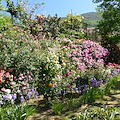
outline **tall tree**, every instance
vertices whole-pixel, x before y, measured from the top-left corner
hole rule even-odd
[[[93,0],[94,3],[99,3],[100,1],[100,5],[98,7],[98,11],[102,13],[102,15],[103,19],[99,22],[98,26],[99,32],[102,36],[101,44],[109,50],[110,54],[106,62],[106,63],[111,62],[116,63],[118,64],[120,60],[120,51],[118,46],[117,48],[117,46],[120,41],[120,0]]]
[[[2,0],[0,0],[0,11],[3,9],[3,5],[1,3]]]
[[[103,19],[100,21],[98,26],[99,30],[102,35],[106,35],[110,33],[111,35],[115,33],[119,33],[120,31],[120,0],[93,0],[94,3],[99,3],[100,1],[100,5],[98,7],[98,11],[102,13],[102,15]]]

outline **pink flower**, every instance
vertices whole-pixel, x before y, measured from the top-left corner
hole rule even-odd
[[[29,74],[29,71],[26,73]]]
[[[22,77],[19,77],[19,80],[22,80]]]
[[[55,87],[57,87],[57,82],[55,82]]]
[[[15,84],[16,83],[12,82],[11,85],[14,86]]]
[[[7,54],[4,55],[7,56]]]
[[[70,88],[70,84],[69,85],[68,83],[67,88]]]
[[[3,45],[3,47],[6,47],[6,45]]]
[[[3,34],[6,35],[6,33]]]
[[[69,73],[66,73],[66,76],[69,76]]]
[[[28,89],[28,91],[31,91],[31,89]]]
[[[25,88],[27,87],[22,87],[23,90],[27,89]]]

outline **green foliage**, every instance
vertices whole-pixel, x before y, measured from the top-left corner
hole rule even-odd
[[[115,1],[111,0],[106,0],[108,1],[104,0],[101,1],[97,0],[93,0],[93,2],[103,2],[98,6],[98,10],[101,11],[103,11],[102,17],[104,18],[99,22],[98,26],[100,34],[105,35],[110,34],[114,34],[115,32],[119,33],[120,29],[119,19],[120,17],[120,1],[118,0],[113,0]]]
[[[79,38],[79,39],[84,37],[84,33],[82,32],[81,31],[84,24],[83,25],[84,21],[84,17],[83,17],[80,15],[74,14],[76,15],[71,15],[71,14],[70,12],[67,16],[67,17],[64,18],[62,27],[61,28],[61,33],[65,34],[67,37],[71,37],[69,36],[73,35],[73,37],[77,38],[75,37]]]
[[[57,13],[56,15],[52,17],[49,15],[48,15],[47,19],[45,16],[41,15],[42,16],[38,15],[37,17],[33,22],[30,20],[29,19],[30,23],[29,21],[29,26],[31,26],[31,31],[33,35],[39,35],[37,34],[41,33],[47,37],[51,37],[55,38],[59,36],[60,34],[60,30],[62,21],[61,18],[58,18]]]
[[[98,20],[93,20],[89,21],[87,21],[85,22],[89,25],[87,25],[88,28],[92,27],[96,27],[98,24]]]
[[[35,13],[35,11],[37,11],[39,7],[42,7],[40,6],[44,5],[44,3],[38,4],[40,3],[34,3],[34,5],[32,4],[33,7],[31,8],[30,4],[29,0],[24,1],[20,0],[17,1],[17,5],[15,5],[14,1],[8,0],[6,0],[7,4],[7,13],[8,11],[11,15],[12,19],[12,24],[13,22],[13,16],[19,20],[17,21],[21,22],[18,24],[24,25],[22,26],[27,25],[28,21],[28,18],[32,18]],[[30,7],[30,8],[28,7],[29,5]]]
[[[12,22],[10,17],[2,14],[0,14],[0,33],[3,32],[7,29],[8,29],[8,24],[11,24]]]
[[[4,108],[0,108],[0,120],[27,120],[27,118],[35,112],[36,112],[36,109],[27,105],[18,106],[14,106],[14,104],[12,107],[8,108],[9,107]]]
[[[106,35],[107,36],[102,35],[101,45],[106,48],[107,48],[110,53],[106,61],[106,64],[110,63],[109,62],[118,64],[120,60],[120,54],[119,56],[120,52],[119,47],[117,45],[120,41],[120,35],[119,34],[115,34],[113,35],[108,36]]]
[[[120,112],[119,108],[111,107],[110,108],[106,106],[102,107],[104,108],[88,108],[83,111],[80,112],[79,115],[78,115],[74,118],[71,120],[116,120],[114,119],[118,120],[120,116]]]
[[[0,2],[0,11],[3,10],[3,6]],[[0,0],[1,3],[2,0]]]
[[[61,114],[61,113],[63,109],[63,104],[61,103],[54,103],[53,106],[53,112],[56,114]]]
[[[79,107],[81,104],[78,100],[75,100],[75,99],[71,97],[70,100],[67,101],[67,106],[68,110],[73,110]]]
[[[97,2],[102,2],[98,7],[98,11],[102,12],[102,18],[103,18],[99,23],[97,26],[99,30],[99,34],[102,35],[102,40],[101,42],[102,46],[106,47],[109,50],[110,54],[108,60],[108,62],[116,63],[118,64],[119,59],[120,61],[119,54],[119,48],[117,48],[116,43],[117,45],[120,41],[120,32],[119,34],[120,28],[120,24],[119,20],[120,16],[120,1],[118,0],[100,0],[102,1],[97,0],[93,0],[93,2],[99,3]],[[115,45],[110,45],[113,44]]]
[[[61,73],[61,67],[58,61],[58,57],[56,55],[49,52],[45,52],[44,54],[43,52],[43,56],[42,54],[38,59],[39,62],[38,63],[37,62],[35,66],[38,70],[39,68],[38,75],[38,79],[37,84],[38,88],[38,92],[44,96],[44,97],[47,102],[51,102],[54,98],[55,99],[56,96],[58,92],[59,88],[57,87],[58,85],[57,86],[58,82],[60,84],[61,82],[59,77],[56,76],[60,74],[58,73]]]

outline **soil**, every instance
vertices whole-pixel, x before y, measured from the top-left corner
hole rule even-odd
[[[106,105],[110,107],[120,107],[120,80],[119,80],[117,85],[115,89],[110,91],[110,92],[107,96],[103,96],[103,98],[97,100],[93,103],[91,104],[93,105],[88,105],[88,104],[81,106],[82,107],[76,109],[72,111],[65,111],[62,113],[58,115],[53,114],[53,109],[47,106],[45,106],[45,103],[43,99],[43,96],[40,96],[36,99],[31,100],[27,103],[30,105],[35,106],[37,107],[38,111],[28,118],[27,120],[65,120],[65,117],[70,118],[76,116],[76,114],[79,114],[79,111],[83,110],[90,106],[94,107],[98,106],[96,107],[103,107],[101,106]]]

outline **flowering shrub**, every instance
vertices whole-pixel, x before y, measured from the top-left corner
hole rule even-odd
[[[109,53],[108,50],[102,47],[97,43],[93,42],[89,40],[87,41],[81,40],[73,41],[69,40],[65,39],[67,40],[63,40],[64,46],[63,44],[62,49],[65,53],[65,55],[64,55],[69,61],[72,67],[73,66],[75,67],[73,68],[79,71],[79,72],[84,69],[99,68],[97,67],[104,66],[104,62],[106,59]]]
[[[1,80],[4,81],[0,84],[0,88],[10,89],[11,92],[10,92],[12,96],[15,92],[17,95],[18,100],[16,100],[17,103],[20,102],[19,99],[21,96],[21,95],[25,98],[23,99],[29,98],[33,95],[30,93],[32,88],[34,88],[34,93],[37,85],[35,84],[37,79],[34,65],[37,59],[37,57],[40,53],[37,52],[40,51],[41,45],[40,47],[40,43],[36,38],[29,34],[29,32],[25,31],[20,28],[16,26],[17,27],[10,28],[7,32],[0,35],[0,50],[2,54],[0,56],[0,64],[2,68],[3,66],[5,72],[2,74],[8,74],[12,75],[12,82],[10,82],[8,75],[7,78],[3,79],[2,80],[3,76],[1,76]],[[4,92],[1,92],[2,96],[8,94],[4,94]],[[29,93],[29,97],[28,95]],[[7,79],[9,80],[6,80]]]
[[[79,93],[86,92],[91,88],[89,87],[96,88],[100,86],[100,85],[109,81],[112,75],[117,74],[115,69],[108,68],[104,68],[104,62],[109,54],[108,50],[102,47],[97,43],[93,42],[89,40],[88,41],[82,40],[77,40],[73,41],[69,39],[62,38],[50,39],[48,40],[40,34],[35,36],[31,35],[29,31],[25,31],[18,27],[13,27],[4,33],[0,34],[0,50],[2,54],[0,56],[0,65],[4,68],[0,75],[0,92],[1,97],[0,99],[1,105],[10,100],[15,103],[21,102],[23,104],[26,99],[30,99],[31,97],[35,97],[39,94],[44,96],[47,101],[52,100],[59,94],[64,94],[68,92],[73,90]],[[48,51],[47,47],[53,45],[58,47],[61,46],[61,50],[58,49],[59,53],[55,52]]]
[[[43,33],[43,34],[47,36],[45,37],[50,37],[50,36],[55,38],[59,36],[60,32],[60,28],[62,20],[61,22],[61,18],[58,18],[57,13],[56,15],[52,17],[49,15],[47,16],[49,17],[42,16],[44,15],[38,16],[37,17],[35,20],[35,21],[32,22],[31,20],[28,21],[30,21],[30,25],[28,26],[32,26],[31,25],[31,21],[32,23],[33,25],[31,29],[32,30],[32,34],[37,35],[39,34],[37,33]]]
[[[10,72],[5,72],[5,70],[3,69],[1,69],[0,76],[0,102],[1,102],[0,104],[11,103],[11,102],[17,104],[15,103],[20,103],[21,101],[22,105],[24,101],[20,99],[22,98],[21,97],[25,99],[29,99],[34,95],[35,98],[36,96],[36,91],[33,87],[31,90],[32,85],[31,87],[30,83],[32,82],[30,82],[32,79],[30,75],[24,76],[22,75],[24,74],[20,74],[19,79],[18,81],[16,78],[16,76],[14,76],[10,73],[12,72],[10,69]]]
[[[44,99],[45,97],[48,101],[48,98],[53,99],[57,94],[59,89],[59,85],[61,81],[61,65],[59,63],[58,58],[55,54],[50,52],[47,52],[45,53],[41,56],[39,57],[39,61],[36,65],[36,68],[39,69],[38,74],[38,84],[37,82],[38,87],[37,89],[39,93],[40,94],[44,95]]]
[[[84,25],[84,17],[80,15],[74,14],[76,15],[71,15],[71,13],[67,14],[67,17],[64,18],[61,28],[61,33],[65,34],[67,37],[71,36],[72,35],[80,39],[81,37],[82,39],[85,35],[83,31],[82,33],[82,28]]]

